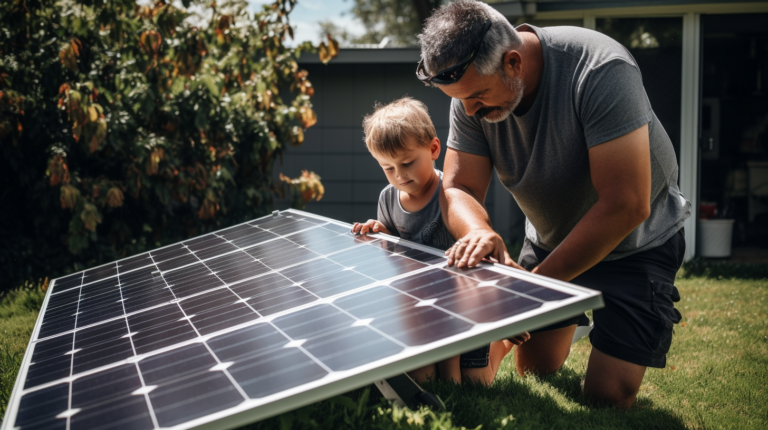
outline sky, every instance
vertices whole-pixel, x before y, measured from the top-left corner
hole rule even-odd
[[[290,13],[290,21],[294,29],[295,41],[302,41],[308,40],[316,43],[321,41],[318,21],[330,20],[338,26],[347,30],[352,35],[361,35],[365,32],[362,24],[354,18],[350,11],[353,5],[353,0],[298,0],[295,10]],[[273,3],[273,0],[248,0],[252,11],[260,10],[260,5]]]

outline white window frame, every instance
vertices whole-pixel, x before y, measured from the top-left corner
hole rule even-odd
[[[683,194],[692,204],[691,216],[685,221],[685,228],[686,250],[684,260],[688,261],[695,256],[697,247],[697,228],[699,197],[698,187],[699,157],[698,139],[699,133],[700,105],[700,67],[701,37],[700,14],[689,12],[683,16],[683,38],[681,96],[680,158],[679,181],[680,189]]]

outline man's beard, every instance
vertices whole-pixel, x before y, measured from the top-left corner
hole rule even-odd
[[[507,103],[501,106],[489,107],[485,107],[478,110],[475,115],[489,123],[497,123],[507,119],[510,114],[516,109],[522,100],[525,87],[522,77],[508,77],[502,72],[502,80],[507,87],[515,94],[514,99]],[[488,118],[489,114],[494,116],[492,118]]]

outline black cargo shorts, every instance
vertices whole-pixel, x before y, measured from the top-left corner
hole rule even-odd
[[[674,325],[681,321],[681,315],[673,304],[681,299],[678,290],[674,285],[675,276],[683,261],[686,247],[683,228],[658,247],[616,260],[600,262],[570,282],[574,284],[601,291],[605,304],[604,308],[593,311],[594,327],[589,336],[593,347],[608,355],[643,366],[662,368],[666,366],[666,356],[671,344]],[[548,256],[548,252],[532,244],[526,238],[518,263],[529,272]],[[585,316],[580,316],[557,323],[532,332],[541,332],[576,324]]]

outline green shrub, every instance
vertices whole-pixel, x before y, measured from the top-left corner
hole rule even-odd
[[[307,42],[289,48],[284,42],[293,36],[288,17],[297,0],[280,0],[251,15],[246,1],[182,1],[185,10],[175,2],[159,0],[141,7],[132,0],[23,0],[0,2],[0,183],[0,242],[0,291],[34,277],[58,275],[113,260],[269,213],[278,185],[272,182],[272,166],[287,144],[302,144],[305,129],[317,121],[309,98],[314,90],[296,61],[302,51],[318,49]],[[336,43],[330,40],[319,48],[324,61],[336,54]]]

